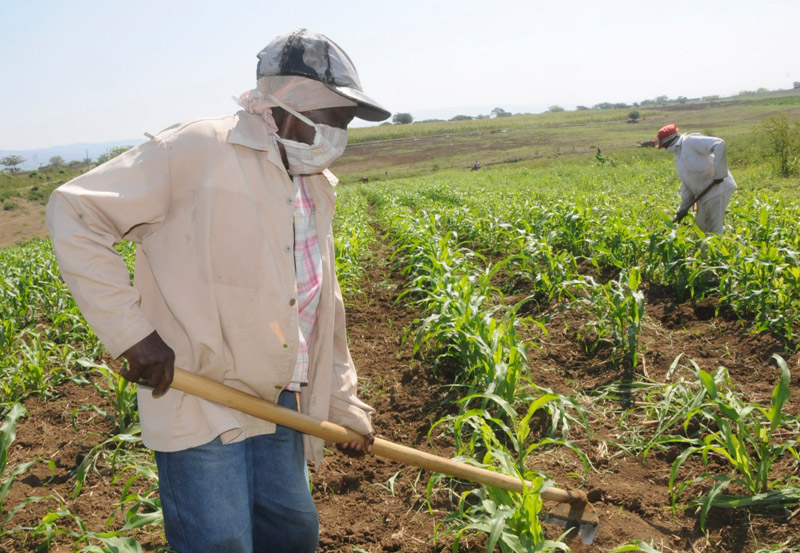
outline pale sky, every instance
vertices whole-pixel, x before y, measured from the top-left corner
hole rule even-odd
[[[0,0],[0,149],[19,150],[83,142],[98,142],[138,138],[190,118],[228,114],[238,109],[230,97],[255,86],[256,53],[275,36],[303,27],[326,35],[345,49],[358,69],[365,91],[393,113],[409,112],[418,119],[487,113],[494,107],[515,111],[540,112],[555,104],[569,109],[605,102],[634,102],[659,96],[733,95],[743,90],[791,88],[800,78],[800,0],[677,0],[658,2],[650,0],[495,0],[311,1],[203,0]]]

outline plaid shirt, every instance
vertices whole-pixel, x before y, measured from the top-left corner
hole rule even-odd
[[[301,386],[307,385],[309,361],[308,354],[316,320],[322,282],[322,258],[317,234],[314,204],[307,191],[304,178],[299,176],[293,178],[295,188],[294,211],[294,251],[299,321],[299,338],[298,357],[288,390],[300,392]]]

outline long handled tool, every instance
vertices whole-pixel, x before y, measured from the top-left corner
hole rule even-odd
[[[706,186],[691,202],[692,203],[687,203],[684,207],[678,210],[673,220],[674,223],[680,223],[682,219],[687,216],[692,206],[698,202],[702,198],[715,186],[723,181],[725,179],[714,179],[711,183]]]
[[[323,421],[271,403],[260,398],[175,367],[172,387],[184,392],[303,433],[336,443],[363,441],[363,436],[351,430],[327,421]],[[372,453],[391,460],[428,470],[519,493],[523,492],[523,483],[520,479],[476,467],[413,449],[376,437],[372,447]],[[585,493],[577,490],[565,490],[557,488],[547,488],[540,493],[542,499],[560,503],[549,514],[547,520],[575,530],[584,543],[591,544],[597,531],[598,518]],[[532,486],[526,480],[525,485]]]

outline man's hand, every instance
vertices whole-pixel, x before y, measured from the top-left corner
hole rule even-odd
[[[364,443],[358,440],[337,444],[337,448],[341,451],[349,455],[352,455],[363,450],[367,453],[371,453],[372,448],[375,438],[373,433],[370,433],[364,436]]]
[[[691,204],[687,206],[678,210],[673,220],[673,223],[680,223],[682,219],[686,217],[691,209],[692,205],[696,204]]]
[[[169,388],[172,382],[174,374],[174,364],[175,356],[173,351],[160,337],[155,331],[124,352],[123,356],[128,360],[128,369],[123,370],[119,373],[127,380],[142,386],[153,388],[152,394],[154,398],[162,397]]]

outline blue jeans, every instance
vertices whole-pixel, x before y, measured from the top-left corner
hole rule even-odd
[[[313,553],[317,547],[319,527],[318,516],[309,488],[301,433],[279,426],[275,434],[259,436],[224,446],[219,438],[205,445],[177,452],[155,452],[166,536],[170,546],[180,553]],[[278,404],[296,410],[296,400],[293,392],[283,391]]]

